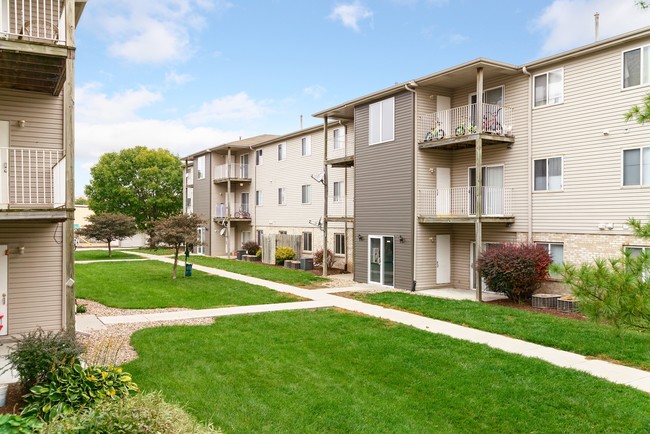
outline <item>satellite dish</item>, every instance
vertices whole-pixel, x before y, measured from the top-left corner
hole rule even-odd
[[[319,217],[319,219],[317,225],[318,226],[320,227],[322,224],[322,217]]]
[[[311,175],[311,178],[320,183],[322,183],[323,182],[325,173],[324,172],[320,172],[317,176]]]
[[[226,232],[226,228],[225,227],[220,230],[220,235],[223,236],[224,236]]]

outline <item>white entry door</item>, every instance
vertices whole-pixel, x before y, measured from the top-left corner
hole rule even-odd
[[[451,280],[451,262],[450,258],[451,254],[450,234],[440,234],[436,236],[436,284],[448,284]]]
[[[446,137],[451,137],[451,120],[449,115],[449,111],[447,111],[451,109],[451,98],[447,96],[436,95],[436,105],[437,103],[436,111],[438,115],[436,122],[440,122],[440,126],[444,131]],[[435,125],[432,127],[435,128]]]
[[[8,287],[8,257],[6,253],[8,248],[8,245],[0,245],[0,336],[6,335],[8,334],[7,321],[8,293],[7,295]]]
[[[450,168],[438,167],[436,170],[436,215],[447,215],[451,214],[451,193]]]

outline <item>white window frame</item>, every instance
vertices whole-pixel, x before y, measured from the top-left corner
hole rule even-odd
[[[650,146],[641,146],[639,147],[629,148],[621,150],[621,186],[625,188],[646,188],[650,187],[650,173],[645,173],[644,168],[644,149],[648,149],[648,156],[650,159]],[[626,151],[632,151],[634,150],[638,150],[640,155],[639,156],[640,160],[639,169],[639,184],[625,184],[625,159],[624,161]],[[644,183],[644,178],[646,178],[647,183]],[[650,161],[646,163],[650,167]]]
[[[302,232],[302,250],[305,252],[312,252],[313,250],[313,236],[312,232]]]
[[[311,136],[306,136],[301,138],[301,156],[305,157],[306,156],[310,156],[312,152],[311,145]]]
[[[533,108],[540,108],[555,105],[562,104],[564,101],[564,69],[565,68],[561,67],[538,74],[534,75],[532,83],[533,88],[532,91],[532,104]],[[561,78],[561,90],[559,100],[555,101],[550,101],[549,88],[550,90],[549,82],[549,78],[552,73],[555,73],[559,71]],[[545,103],[537,105],[536,100],[536,87],[535,85],[537,77],[541,77],[546,75],[545,98]]]
[[[633,89],[650,84],[650,73],[645,71],[646,66],[644,60],[644,50],[647,49],[650,56],[650,44],[645,44],[647,45],[639,46],[626,50],[621,53],[621,89],[626,90]],[[625,86],[625,54],[636,50],[640,50],[640,56],[639,85]],[[644,83],[643,79],[646,74],[648,75],[648,80]],[[648,67],[650,67],[650,61],[645,61],[648,63]]]
[[[344,195],[344,181],[335,181],[333,184],[333,202],[336,203],[342,202],[342,199]]]
[[[562,156],[553,156],[555,157],[539,158],[533,160],[533,192],[552,192],[563,191],[564,187],[564,160]],[[561,169],[560,178],[560,188],[556,188],[552,189],[549,188],[549,163],[548,163],[550,159],[557,159],[558,157],[560,160],[560,171]],[[542,160],[546,161],[545,165],[546,169],[546,174],[545,176],[546,180],[544,189],[537,189],[536,182],[535,163]]]
[[[624,250],[641,250],[641,253],[646,252],[650,252],[650,246],[628,245],[630,246],[624,246]],[[642,279],[645,283],[646,282],[650,281],[650,270],[646,270],[642,272]]]
[[[278,190],[278,205],[285,206],[286,206],[286,188],[284,187],[279,187]]]
[[[240,237],[242,247],[243,245],[243,244],[251,240],[251,232],[249,231],[242,231]]]
[[[197,237],[196,254],[199,255],[204,255],[205,253],[205,247],[206,235],[207,229],[204,227],[198,227],[197,230]]]
[[[257,244],[261,246],[263,243],[263,236],[264,232],[265,231],[257,229],[259,230],[256,230],[256,240]]]
[[[334,242],[335,252],[334,250],[335,255],[343,256],[346,252],[346,238],[344,233],[335,233],[334,236]]]
[[[205,155],[204,155],[197,157],[197,179],[202,180],[200,179],[205,179],[206,175],[205,171],[206,163],[205,165],[206,159]]]
[[[263,165],[263,149],[257,149],[255,152],[255,162],[256,166],[260,166]]]
[[[540,241],[536,241],[535,244],[537,245],[544,246],[547,250],[552,260],[552,264],[562,265],[565,262],[564,259],[565,254],[564,249],[564,243],[560,242],[552,242]],[[557,260],[553,258],[553,251],[552,246],[560,247],[562,252],[562,260]],[[556,275],[550,274],[554,277]]]
[[[385,99],[369,105],[369,145],[373,145],[393,141],[395,140],[395,97],[390,97],[392,98]],[[392,117],[390,118],[384,113],[385,109],[385,104],[390,102],[392,109]],[[390,122],[390,136],[384,137],[384,129],[383,127],[386,122]],[[377,140],[373,141],[373,131],[376,127],[378,130],[376,134]],[[376,112],[378,116],[378,123],[373,117],[373,112]]]
[[[311,204],[311,186],[310,184],[306,184],[301,186],[301,202],[303,205],[307,204]],[[307,197],[305,197],[305,192],[307,193]]]
[[[286,154],[287,156],[286,149],[287,151],[286,143],[282,143],[278,144],[278,161],[282,161],[286,160]]]
[[[337,128],[333,129],[333,150],[338,150],[343,149],[345,142],[345,135],[344,128]]]
[[[262,190],[256,190],[255,201],[256,199],[256,206],[263,206],[263,194]]]

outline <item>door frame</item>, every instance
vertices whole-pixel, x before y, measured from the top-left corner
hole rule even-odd
[[[368,235],[368,272],[367,281],[372,284],[379,285],[386,287],[393,288],[395,284],[395,237],[391,235]],[[384,261],[385,257],[384,246],[384,241],[389,238],[392,240],[393,248],[393,280],[393,285],[385,285],[385,265]],[[371,239],[375,239],[379,240],[379,252],[374,252],[379,254],[379,275],[380,279],[379,282],[371,280],[371,269],[373,256]]]
[[[436,234],[436,284],[451,284],[451,234]],[[439,249],[441,244],[440,241],[441,237],[447,237],[448,242],[446,243],[447,247],[446,251],[448,254],[447,260],[444,261],[448,264],[448,273],[446,273],[447,278],[442,282],[440,274],[441,252]]]

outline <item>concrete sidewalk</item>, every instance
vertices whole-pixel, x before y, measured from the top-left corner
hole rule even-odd
[[[375,317],[414,327],[425,331],[485,345],[507,352],[540,359],[561,367],[579,370],[615,383],[623,384],[650,393],[650,372],[590,358],[573,353],[543,346],[497,334],[482,331],[451,323],[428,318],[406,312],[366,303],[338,296],[335,292],[348,291],[355,291],[368,285],[353,285],[347,288],[329,288],[321,290],[310,290],[194,264],[194,269],[210,274],[229,278],[267,287],[276,291],[293,294],[312,301],[198,310],[160,313],[144,315],[125,315],[92,319],[86,319],[78,324],[78,331],[89,332],[93,326],[102,327],[111,324],[187,319],[288,310],[334,307]],[[173,264],[173,260],[158,256],[138,253],[141,256]],[[436,296],[436,291],[427,291],[427,296]],[[446,298],[450,295],[441,290],[440,295]]]

